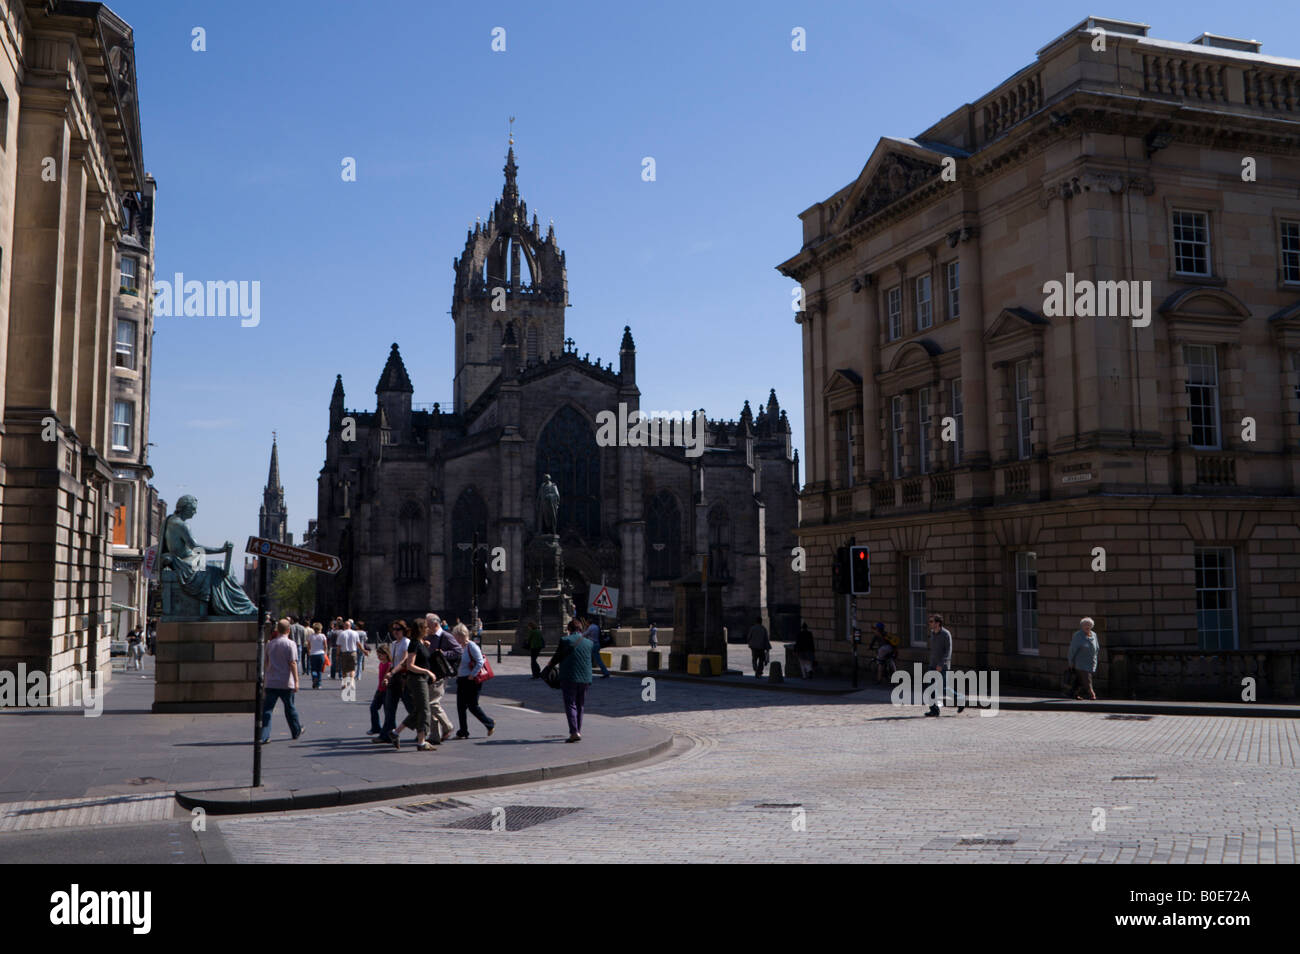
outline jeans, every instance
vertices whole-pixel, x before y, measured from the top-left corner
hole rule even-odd
[[[571,736],[581,735],[582,719],[585,703],[585,696],[590,684],[565,680],[560,683],[568,725]]]
[[[322,676],[324,660],[324,653],[314,653],[310,655],[310,670],[312,677],[312,688],[319,688]]]
[[[540,649],[530,650],[530,661],[532,674],[534,678],[540,677],[541,669],[538,661],[541,651]]]
[[[751,650],[753,666],[756,678],[762,676],[764,670],[767,662],[768,650]]]
[[[383,709],[387,694],[383,691],[377,691],[374,696],[370,705],[371,728],[371,732],[377,734],[382,731],[379,719],[379,714]]]
[[[593,673],[595,664],[599,666],[604,676],[608,676],[609,672],[600,653],[600,646],[598,641],[593,640],[593,648],[592,652],[593,666]]]
[[[294,690],[266,688],[264,692],[264,698],[262,716],[261,740],[264,744],[269,741],[271,732],[271,720],[277,700],[283,700],[285,714],[292,737],[296,739],[303,729],[294,704]]]
[[[495,722],[484,712],[479,704],[479,697],[481,689],[481,684],[468,677],[458,677],[457,682],[457,706],[460,729],[458,733],[460,737],[465,738],[469,736],[466,716],[467,712],[471,713],[489,729],[495,728]]]
[[[385,693],[384,708],[385,716],[380,737],[389,738],[396,729],[396,712],[398,703],[403,697],[402,684],[403,676],[390,676],[388,686]]]

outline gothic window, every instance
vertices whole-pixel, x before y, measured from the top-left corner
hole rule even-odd
[[[421,577],[422,550],[421,511],[417,504],[407,501],[400,510],[397,527],[397,581],[414,581]]]
[[[711,579],[727,580],[732,578],[731,555],[731,527],[727,510],[719,505],[711,509],[708,516],[709,534],[709,575]]]
[[[462,491],[453,506],[451,532],[453,578],[462,581],[467,592],[470,584],[472,560],[472,547],[476,536],[479,544],[487,544],[487,508],[483,499],[472,486]]]
[[[589,542],[594,542],[600,535],[600,461],[594,433],[583,415],[571,406],[566,405],[556,412],[540,435],[537,446],[535,487],[540,487],[545,475],[550,474],[560,493],[559,521],[561,534],[567,530],[575,531]]]
[[[647,511],[647,527],[646,534],[648,575],[650,579],[674,579],[680,576],[681,526],[680,512],[674,496],[666,491],[661,491],[649,500]]]
[[[503,327],[500,321],[495,321],[493,325],[491,345],[493,356],[498,359],[500,358],[504,332]]]
[[[526,363],[530,364],[535,363],[539,360],[539,330],[536,322],[529,325],[526,334]]]

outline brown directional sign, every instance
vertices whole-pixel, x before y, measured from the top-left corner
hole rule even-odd
[[[330,574],[336,574],[341,568],[341,561],[337,556],[304,549],[264,538],[249,536],[245,552],[263,558],[295,565]]]

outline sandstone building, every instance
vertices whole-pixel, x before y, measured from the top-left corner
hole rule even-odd
[[[1255,676],[1263,694],[1295,694],[1300,644],[1300,99],[1300,61],[1263,55],[1255,42],[1205,34],[1186,44],[1153,39],[1145,25],[1092,18],[1054,39],[1008,80],[913,137],[882,137],[856,180],[802,213],[803,247],[779,269],[802,285],[807,483],[801,496],[800,542],[810,551],[800,599],[825,660],[848,666],[850,598],[832,593],[831,553],[851,539],[872,547],[872,592],[856,601],[862,630],[878,620],[903,637],[906,657],[924,658],[927,612],[941,611],[954,635],[957,668],[995,668],[1022,684],[1058,686],[1068,641],[1082,615],[1095,617],[1104,649],[1100,678],[1110,691],[1241,692],[1241,676]],[[1096,314],[1104,301],[1108,317],[1071,317],[1058,313],[1050,282],[1069,290],[1073,314]]]
[[[551,474],[561,493],[560,526],[568,586],[584,607],[590,582],[620,587],[622,621],[671,621],[674,580],[698,567],[698,558],[709,554],[712,578],[723,580],[724,621],[734,629],[763,616],[792,631],[799,593],[790,558],[796,509],[796,459],[792,457],[789,425],[773,391],[755,416],[747,401],[736,421],[709,421],[702,454],[688,457],[683,446],[603,446],[598,440],[598,413],[642,409],[631,329],[622,328],[617,369],[581,355],[563,327],[568,298],[565,256],[551,227],[544,234],[519,195],[513,148],[506,159],[504,189],[485,225],[474,227],[454,268],[452,311],[455,357],[454,408],[413,404],[414,387],[396,343],[375,388],[374,411],[347,410],[341,375],[331,396],[325,462],[320,474],[313,545],[343,558],[339,576],[318,578],[317,616],[350,615],[377,624],[433,609],[469,620],[474,541],[503,557],[478,605],[487,624],[510,625],[532,613],[542,554],[532,545],[538,534],[536,496],[544,474]]]
[[[132,527],[123,550],[138,554],[140,522],[149,508],[143,491],[148,475],[142,424],[147,415],[149,308],[124,300],[126,247],[136,243],[144,280],[150,267],[152,186],[143,172],[132,29],[102,3],[0,1],[0,407],[0,666],[10,670],[20,663],[59,676],[108,668],[113,595],[115,512],[122,498],[114,484],[134,487],[135,500],[125,514]],[[119,319],[136,322],[134,368],[118,366]]]

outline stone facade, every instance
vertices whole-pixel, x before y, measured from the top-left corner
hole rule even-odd
[[[139,209],[151,191],[143,171],[131,28],[101,4],[50,4],[0,0],[0,406],[0,665],[10,670],[20,663],[58,675],[109,669],[114,519],[112,488],[115,316],[121,313],[119,244],[124,206]],[[139,479],[143,457],[131,456],[132,481]],[[131,447],[142,454],[145,441],[138,437]]]
[[[801,284],[808,482],[801,497],[800,540],[810,554],[800,602],[830,667],[849,666],[849,598],[832,593],[832,550],[852,539],[872,547],[872,593],[856,600],[861,627],[880,621],[904,637],[904,659],[925,657],[925,614],[940,611],[955,636],[954,665],[997,668],[1022,685],[1057,686],[1071,634],[1084,614],[1096,619],[1103,648],[1181,665],[1198,654],[1235,673],[1261,677],[1274,692],[1295,691],[1300,632],[1300,293],[1300,61],[1261,56],[1255,43],[1205,35],[1188,44],[1154,40],[1143,25],[1091,18],[1052,41],[1010,79],[913,138],[883,138],[856,181],[803,213],[803,248],[779,269]],[[1108,300],[1107,317],[1063,317],[1054,306],[1052,285],[1149,281],[1145,315],[1110,286],[1091,289]],[[1086,293],[1070,299],[1086,315]]]
[[[313,545],[343,558],[339,576],[318,579],[317,616],[349,615],[377,623],[434,609],[468,620],[471,606],[471,551],[476,538],[493,571],[479,606],[487,624],[512,625],[535,612],[534,589],[540,576],[536,496],[544,473],[552,474],[562,496],[560,518],[567,583],[584,603],[589,582],[620,587],[620,620],[669,622],[673,611],[672,581],[695,568],[699,557],[712,553],[713,573],[724,577],[723,595],[729,626],[747,626],[760,615],[788,626],[798,613],[798,585],[790,561],[796,512],[797,457],[792,457],[789,423],[773,392],[755,416],[747,402],[736,421],[709,420],[702,454],[688,457],[682,446],[601,446],[597,414],[642,408],[631,329],[623,328],[617,369],[579,353],[563,331],[568,295],[564,255],[551,228],[544,235],[518,194],[513,148],[505,164],[506,184],[487,221],[468,233],[464,254],[454,263],[455,407],[412,405],[413,387],[397,344],[393,344],[370,411],[347,411],[341,375],[330,401],[326,459],[320,477]]]

